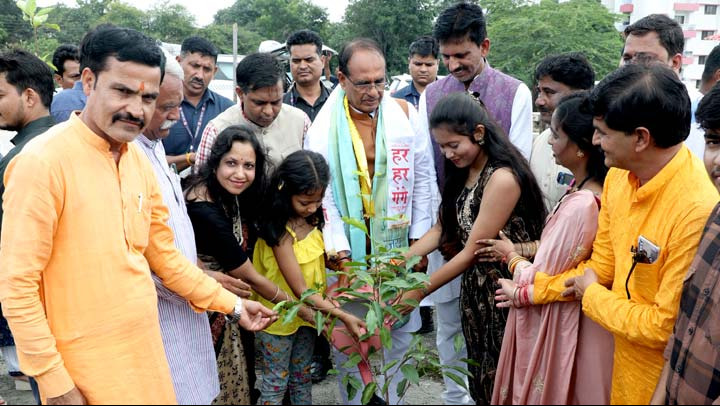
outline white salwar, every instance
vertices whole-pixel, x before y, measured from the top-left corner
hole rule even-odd
[[[409,104],[407,117],[398,103],[389,96],[384,96],[380,106],[384,119],[388,162],[394,158],[391,148],[406,144],[410,151],[412,164],[407,172],[407,181],[412,187],[412,192],[408,197],[408,201],[401,213],[409,222],[409,238],[417,239],[423,236],[430,228],[433,222],[433,195],[437,194],[436,177],[430,139],[423,133],[417,111]],[[351,250],[350,245],[341,216],[333,195],[332,188],[328,186],[323,201],[323,206],[326,222],[323,231],[326,252],[331,253]],[[310,128],[305,139],[305,149],[316,151],[328,159],[328,141],[331,125],[332,111],[337,105],[337,99],[340,89],[336,89],[329,97]],[[412,333],[418,330],[421,324],[418,309],[411,313],[410,321],[400,328],[392,330],[393,345],[392,350],[385,350],[385,358],[386,362],[401,358],[409,347]],[[348,357],[334,349],[335,364],[339,372],[338,381],[340,392],[345,404],[360,404],[361,392],[352,399],[348,399],[346,388],[342,384],[342,377],[349,373],[360,379],[357,367],[349,371],[341,366]],[[397,385],[402,379],[402,374],[398,372],[390,387],[390,404],[398,404]],[[390,208],[392,199],[388,197],[388,213],[394,213],[398,207]],[[333,284],[330,277],[327,285]]]

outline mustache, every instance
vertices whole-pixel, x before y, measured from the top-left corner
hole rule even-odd
[[[124,121],[137,124],[140,128],[144,128],[145,126],[145,122],[143,119],[134,117],[128,113],[117,113],[112,116],[112,123],[114,123],[118,121]]]
[[[459,73],[465,70],[465,68],[461,66],[457,68],[451,72],[452,74]]]
[[[202,85],[204,85],[204,80],[200,78],[195,77],[191,79],[191,83],[196,83]]]
[[[549,108],[545,107],[538,107],[538,111],[544,113],[550,113],[552,112]]]
[[[160,127],[160,130],[167,130],[174,126],[177,121],[178,120],[165,120]]]

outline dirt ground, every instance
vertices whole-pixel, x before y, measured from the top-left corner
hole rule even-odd
[[[419,386],[412,386],[409,390],[405,402],[406,404],[419,405],[423,405],[442,404],[441,394],[444,388],[442,382],[437,378],[428,378],[421,381]],[[34,400],[31,391],[21,391],[15,390],[15,386],[12,378],[8,376],[4,361],[0,358],[0,394],[6,401],[10,405],[34,405]],[[329,377],[321,383],[313,385],[313,403],[325,405],[338,405],[342,404],[338,388],[336,377]],[[422,335],[426,345],[434,347],[435,333]]]

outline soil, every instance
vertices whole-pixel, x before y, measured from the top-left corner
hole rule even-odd
[[[405,400],[405,404],[422,405],[442,404],[441,394],[444,388],[442,382],[438,376],[422,379],[419,386],[411,386]],[[4,361],[0,358],[0,396],[5,399],[8,405],[34,405],[34,400],[31,391],[16,391],[14,381],[7,373]],[[313,403],[324,405],[342,405],[336,377],[329,377],[322,382],[313,385]],[[423,334],[425,344],[434,348],[435,333]]]

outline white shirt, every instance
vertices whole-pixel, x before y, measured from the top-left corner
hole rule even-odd
[[[558,183],[558,174],[562,172],[572,176],[572,172],[568,169],[562,166],[557,164],[553,156],[552,149],[548,142],[551,133],[551,129],[546,129],[534,140],[530,162],[530,166],[533,173],[543,194],[543,199],[548,212],[552,211],[555,206],[567,190],[568,185]]]
[[[693,87],[687,87],[687,88],[691,102],[691,124],[690,133],[685,143],[692,153],[702,160],[704,155],[705,145],[704,132],[696,121],[695,114],[699,103],[703,96],[698,90]]]

